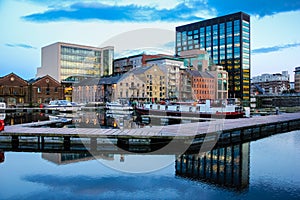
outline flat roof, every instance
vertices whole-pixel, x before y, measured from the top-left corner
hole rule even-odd
[[[206,26],[214,24],[216,24],[228,21],[232,21],[233,18],[238,18],[236,17],[242,18],[248,21],[250,21],[250,15],[246,14],[246,13],[239,11],[241,12],[238,12],[226,15],[213,18],[209,19],[202,20],[200,21],[187,24],[176,27],[176,31],[183,31],[190,27],[202,26]]]

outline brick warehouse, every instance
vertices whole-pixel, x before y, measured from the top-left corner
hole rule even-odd
[[[47,75],[37,79],[32,79],[28,81],[25,80],[13,73],[11,73],[5,76],[0,77],[0,102],[5,102],[8,107],[27,106],[37,106],[41,104],[47,103],[51,100],[58,99],[63,99],[63,86],[49,75]]]

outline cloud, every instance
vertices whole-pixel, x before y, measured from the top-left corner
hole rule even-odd
[[[37,22],[62,21],[60,20],[76,20],[80,21],[85,20],[93,20],[116,21],[138,22],[161,21],[184,21],[199,20],[204,19],[195,15],[195,11],[199,10],[201,8],[205,9],[207,6],[199,4],[197,10],[193,11],[190,7],[183,3],[179,4],[171,9],[159,9],[149,6],[138,6],[133,4],[116,6],[117,5],[111,5],[100,3],[74,3],[69,6],[61,8],[50,9],[42,13],[36,13],[21,17],[25,20]]]
[[[177,21],[198,21],[203,19],[207,16],[216,15],[220,16],[239,11],[245,12],[251,15],[257,15],[261,17],[272,15],[282,12],[295,11],[300,11],[300,1],[288,0],[265,1],[257,0],[245,1],[229,0],[225,2],[222,0],[191,0],[187,1],[174,1],[174,7],[168,9],[153,5],[151,2],[138,5],[130,3],[126,4],[126,1],[121,4],[112,4],[108,0],[101,3],[94,1],[83,2],[65,1],[62,3],[55,4],[51,1],[44,2],[49,8],[44,12],[27,15],[22,17],[24,20],[42,23],[44,22],[70,20],[80,21],[87,20],[100,20],[116,22],[116,21],[131,22],[143,22],[164,21],[168,22]],[[38,2],[34,0],[30,2],[38,4]]]
[[[300,1],[290,0],[278,0],[274,1],[268,0],[263,1],[259,0],[237,1],[239,0],[228,0],[225,2],[222,0],[208,0],[208,5],[214,7],[218,13],[218,14],[223,15],[234,12],[241,11],[245,12],[252,15],[257,15],[261,17],[267,16],[268,15],[272,15],[283,12],[295,11],[299,11],[300,9]]]
[[[269,53],[279,51],[286,49],[300,46],[300,43],[295,43],[291,44],[288,44],[279,46],[265,47],[252,50],[252,54],[256,54]]]
[[[27,44],[20,43],[16,44],[6,43],[5,46],[12,47],[18,47],[28,49],[37,49],[37,48]]]

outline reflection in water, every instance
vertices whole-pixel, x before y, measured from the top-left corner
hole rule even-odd
[[[72,113],[60,113],[56,115],[50,115],[45,113],[33,112],[26,112],[4,113],[3,118],[5,122],[5,125],[13,125],[27,123],[63,118],[72,119],[72,125],[66,126],[72,128],[103,128],[107,129],[108,128],[124,129],[141,128],[147,126],[162,126],[174,124],[187,123],[196,122],[192,120],[173,119],[165,117],[161,117],[137,116],[130,114],[116,114],[110,113],[107,111],[101,110],[99,111],[87,111]]]
[[[0,151],[0,163],[3,163],[5,160],[5,155],[3,151]]]
[[[240,189],[248,187],[249,183],[249,163],[250,159],[249,157],[250,147],[250,143],[243,143],[220,148],[216,148],[206,153],[201,155],[197,154],[184,154],[178,157],[176,161],[176,175],[217,184],[218,185]]]
[[[22,112],[17,112],[15,113],[6,113],[5,120],[5,125],[13,125],[18,124],[29,123],[33,122],[49,120],[49,115],[44,113],[40,113]]]
[[[185,177],[200,181],[207,182],[222,186],[238,189],[246,189],[249,185],[249,164],[250,160],[249,156],[250,148],[250,143],[242,143],[228,146],[215,148],[212,150],[203,154],[185,154],[178,156],[175,162],[176,176]],[[64,164],[68,164],[96,159],[111,161],[125,162],[125,155],[109,154],[103,154],[93,155],[87,152],[88,153],[43,153],[42,158],[59,165]],[[130,155],[132,156],[139,157],[139,155]],[[114,163],[115,165],[119,165],[118,163]],[[136,165],[140,165],[137,162]],[[120,158],[116,160],[115,158]]]
[[[77,129],[78,128],[128,128],[126,129],[132,128],[136,128],[135,124],[131,115],[117,115],[109,114],[103,111],[99,111],[101,112],[87,112],[81,113],[73,118],[73,123],[76,124]]]
[[[83,156],[89,158],[89,154],[82,155],[64,154],[60,159],[64,164],[71,160],[77,162],[64,165],[55,165],[50,162],[45,162],[39,153],[5,152],[5,162],[0,164],[0,199],[134,199],[253,199],[300,199],[300,186],[299,161],[300,149],[298,144],[300,140],[300,131],[278,134],[271,137],[251,142],[251,162],[249,158],[249,143],[235,144],[227,147],[223,146],[212,150],[204,155],[187,154],[180,156],[176,162],[173,154],[173,164],[161,170],[150,173],[131,174],[118,171],[101,164],[107,162],[118,162],[120,166],[128,164],[131,169],[138,164],[146,162],[141,159],[150,160],[154,155],[140,155],[134,160],[129,155],[122,155],[114,154],[114,160],[99,162],[92,160],[80,162]],[[251,175],[249,179],[249,160],[251,168]],[[152,162],[166,159],[165,156]],[[205,172],[205,176],[200,177],[200,172]],[[236,181],[239,186],[234,186]],[[206,168],[201,167],[202,163]],[[193,165],[198,167],[188,167]]]
[[[97,159],[114,160],[114,155],[112,154],[102,154],[96,155],[89,153],[48,153],[42,153],[42,158],[49,161],[59,165],[63,164],[67,164],[85,161]]]

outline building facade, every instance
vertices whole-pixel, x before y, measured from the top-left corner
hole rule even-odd
[[[184,64],[182,59],[177,58],[165,57],[160,57],[162,58],[150,59],[146,61],[148,66],[153,66],[157,65],[163,72],[165,74],[166,80],[166,91],[165,95],[167,99],[176,99],[179,97],[180,81],[179,83],[180,75],[180,71],[181,69],[185,69]]]
[[[146,97],[146,83],[142,80],[133,72],[127,72],[127,73],[122,75],[122,76],[114,87],[114,95],[113,93],[114,98],[112,98],[116,101],[118,99],[122,100],[123,102],[127,102],[135,100],[144,100]]]
[[[100,78],[86,78],[80,82],[73,85],[73,91],[72,98],[74,102],[81,103],[86,103],[98,101],[100,99],[97,99],[97,92],[99,89],[99,84]]]
[[[252,82],[251,84],[253,93],[256,94],[280,94],[285,91],[288,91],[290,88],[290,77],[288,73],[288,71],[282,71],[282,73],[270,74],[263,74],[259,76],[255,76],[252,78]]]
[[[194,95],[192,89],[192,80],[189,76],[189,74],[186,69],[180,69],[180,75],[178,80],[177,81],[179,84],[179,91],[178,98],[176,98],[180,101],[190,101],[194,99]]]
[[[113,66],[114,47],[108,46],[109,47],[100,48],[82,45],[65,43],[61,42],[58,42],[47,46],[42,47],[41,56],[41,66],[37,70],[37,77],[45,76],[47,74],[51,76],[59,82],[63,81],[69,77],[74,76],[96,77],[112,75],[113,71],[112,64]]]
[[[132,56],[115,59],[113,62],[113,74],[116,75],[120,75],[125,73],[135,68],[145,66],[146,64],[146,60],[150,59],[157,58],[164,56],[164,55],[159,54],[155,55],[148,55],[144,53]]]
[[[7,105],[7,107],[15,107],[19,105],[29,104],[29,83],[17,75],[13,73],[11,73],[3,77],[0,77],[0,102],[5,102]]]
[[[222,66],[221,66],[216,65],[212,66],[212,71],[209,72],[210,74],[214,76],[215,84],[215,98],[220,100],[224,100],[228,98],[228,72],[224,70]]]
[[[100,78],[98,90],[96,96],[97,101],[104,102],[109,102],[116,101],[120,98],[118,95],[118,91],[117,85],[122,76],[112,76],[108,77],[102,77]]]
[[[193,68],[193,69],[198,71],[201,72],[211,71],[211,66],[215,65],[214,64],[211,57],[210,56],[206,51],[197,49],[192,49],[194,50],[189,50],[183,51],[181,52],[180,57],[184,62],[184,66],[188,68]]]
[[[159,66],[155,65],[150,65],[152,66],[147,66],[131,70],[129,73],[132,73],[137,76],[140,80],[144,82],[145,87],[141,87],[145,89],[145,93],[143,101],[144,100],[150,102],[154,102],[159,101],[163,99],[166,99],[166,75],[163,70],[161,70]]]
[[[32,79],[28,81],[25,80],[13,73],[12,73],[0,78],[0,102],[5,102],[8,107],[38,106],[41,104],[48,104],[52,100],[64,99],[63,87],[60,83],[50,76],[48,75],[36,79]]]
[[[222,65],[228,73],[228,94],[229,98],[238,98],[243,100],[244,105],[249,105],[250,101],[250,16],[242,12],[232,14],[185,25],[176,27],[176,43],[175,50],[177,55],[180,56],[182,51],[197,49],[206,50],[212,58],[214,63],[218,65]]]
[[[293,72],[295,72],[294,77],[294,84],[295,92],[300,92],[300,67],[295,67],[295,71]]]
[[[28,81],[30,85],[29,96],[31,105],[36,106],[40,105],[41,104],[47,104],[52,100],[57,100],[64,99],[63,88],[61,84],[49,75],[48,75],[35,79],[33,79]]]
[[[192,89],[192,98],[196,101],[203,99],[208,99],[215,100],[215,79],[213,75],[212,75],[208,72],[200,72],[197,70],[187,70],[188,75],[188,79],[192,80],[191,81]]]

